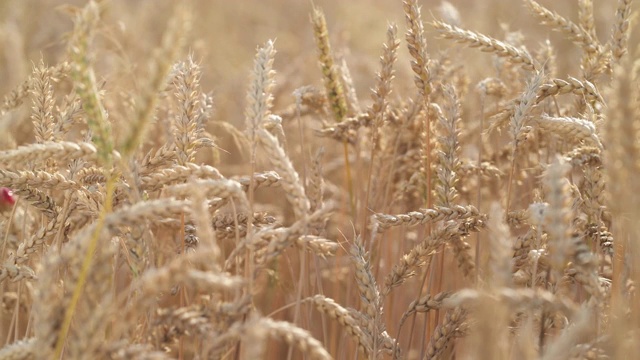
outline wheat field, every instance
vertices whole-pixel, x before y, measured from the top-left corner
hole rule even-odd
[[[162,0],[4,0],[0,2],[0,226],[0,360],[55,359],[633,359],[640,357],[640,304],[635,287],[640,278],[640,114],[640,67],[636,11],[631,0],[519,1],[363,0],[178,1]]]

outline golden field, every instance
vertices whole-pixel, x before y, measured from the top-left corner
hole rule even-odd
[[[334,0],[210,1],[94,0],[88,1],[0,0],[0,132],[0,285],[1,359],[631,359],[639,352],[640,308],[635,287],[640,278],[637,216],[640,208],[640,123],[637,12],[632,1],[502,1]]]

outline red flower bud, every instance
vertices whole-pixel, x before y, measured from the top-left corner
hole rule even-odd
[[[1,189],[0,187],[0,211],[5,211],[3,210],[9,209],[15,204],[16,200],[12,192],[9,188],[2,187]]]

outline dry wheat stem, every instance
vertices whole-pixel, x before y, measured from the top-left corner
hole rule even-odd
[[[326,17],[317,6],[311,10],[311,26],[324,88],[314,88],[303,54],[296,54],[298,34],[283,37],[282,72],[274,73],[275,43],[267,40],[255,51],[243,109],[235,108],[242,85],[225,83],[247,57],[232,47],[215,53],[228,61],[212,66],[200,52],[220,34],[215,28],[199,41],[186,36],[192,26],[197,39],[202,31],[201,12],[191,12],[188,4],[146,7],[134,18],[126,14],[129,3],[91,0],[83,8],[61,7],[75,22],[67,37],[48,8],[13,2],[0,29],[0,42],[7,50],[0,64],[8,75],[0,118],[0,232],[3,243],[0,277],[5,343],[0,349],[0,359],[94,358],[99,359],[277,358],[289,349],[289,357],[327,358],[402,358],[581,359],[624,358],[639,352],[637,286],[640,281],[638,235],[640,132],[640,61],[624,54],[638,45],[631,0],[606,1],[578,0],[570,14],[558,15],[567,6],[545,7],[533,0],[524,1],[536,26],[518,17],[510,28],[485,21],[480,32],[465,30],[468,11],[445,2],[433,10],[416,0],[402,1],[409,64],[397,64],[399,42],[395,25],[388,24],[376,75],[366,52],[376,47],[360,32],[340,31],[332,52]],[[422,14],[434,10],[444,21],[433,21],[434,34],[489,53],[489,68],[465,58],[455,46],[428,53]],[[341,30],[343,12],[328,3],[326,9]],[[51,24],[43,31],[28,31],[27,21]],[[422,344],[395,340],[408,332],[422,339]],[[552,30],[568,41],[537,40]],[[276,3],[269,14],[277,22],[284,13]],[[245,27],[249,10],[232,19]],[[245,40],[241,31],[228,43],[237,46]],[[366,19],[380,21],[387,5]],[[25,71],[27,81],[7,89]],[[335,207],[350,200],[351,212]],[[418,327],[402,328],[410,316]],[[300,7],[289,7],[287,14],[299,15]],[[216,122],[210,122],[216,93]],[[411,277],[422,274],[424,289]],[[297,119],[299,136],[289,136]],[[493,16],[495,9],[482,9],[482,16]],[[361,93],[368,85],[372,87],[368,100]],[[477,240],[476,258],[468,250]],[[505,1],[504,10],[520,15]],[[194,54],[180,55],[187,45]],[[214,93],[205,90],[214,79]]]

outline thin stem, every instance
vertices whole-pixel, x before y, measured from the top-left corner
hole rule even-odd
[[[483,152],[483,131],[484,127],[485,105],[485,96],[486,95],[482,94],[480,104],[480,126],[478,138],[478,158],[477,162],[478,166],[477,182],[476,204],[476,208],[480,211],[481,207],[481,203],[482,175],[480,172],[482,160]],[[480,232],[476,232],[476,236],[475,259],[476,264],[480,264]],[[476,284],[478,284],[479,279],[480,271],[476,271]]]
[[[516,149],[514,144],[514,148],[512,154],[511,164],[509,177],[508,184],[507,194],[505,207],[506,211],[505,212],[505,216],[508,216],[510,209],[510,203],[512,191],[513,179],[515,175],[515,167]]]
[[[343,141],[344,154],[345,168],[346,184],[349,194],[349,198],[350,214],[352,217],[355,216],[355,201],[353,189],[353,182],[350,163],[349,157],[349,153],[348,144],[346,140]]]
[[[79,301],[82,290],[88,278],[90,268],[92,264],[93,256],[98,246],[100,236],[105,224],[107,214],[111,212],[117,177],[110,173],[106,182],[105,199],[105,203],[101,212],[97,220],[96,225],[88,246],[87,251],[84,257],[81,269],[69,305],[66,310],[64,318],[56,344],[54,354],[54,359],[60,359],[66,340],[74,313]]]

